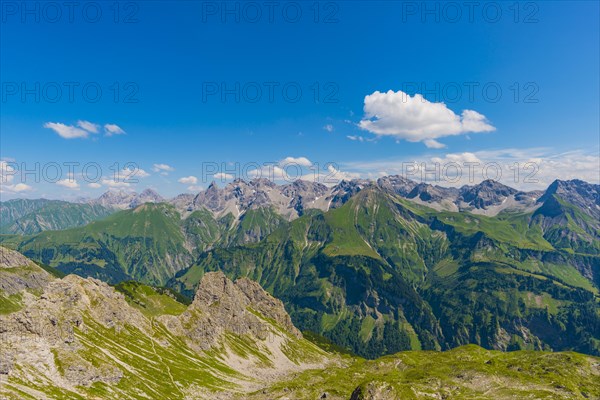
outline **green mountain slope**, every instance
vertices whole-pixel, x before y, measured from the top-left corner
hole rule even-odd
[[[168,284],[183,293],[191,293],[205,271],[221,270],[231,277],[247,276],[257,281],[286,304],[294,321],[301,329],[314,331],[363,356],[372,357],[408,349],[444,349],[470,343],[498,349],[532,348],[572,349],[599,354],[600,334],[596,279],[600,262],[597,255],[554,248],[531,213],[506,213],[493,217],[463,213],[440,212],[382,192],[374,187],[360,192],[343,206],[325,213],[313,212],[275,231],[260,243],[223,249],[215,249],[202,254],[192,267],[177,274]]]
[[[446,352],[430,352],[418,351],[404,352],[370,361],[358,360],[346,366],[329,368],[325,370],[307,371],[300,374],[292,381],[284,381],[255,393],[240,398],[254,400],[289,398],[294,399],[385,400],[440,399],[487,399],[491,400],[506,399],[595,399],[600,396],[599,359],[575,353],[557,353],[522,351],[506,353],[495,351],[487,351],[474,345],[468,345]]]
[[[60,231],[44,232],[30,237],[18,238],[11,236],[2,237],[6,244],[10,244],[29,257],[67,273],[95,277],[110,283],[115,283],[127,280],[136,280],[155,285],[162,285],[178,271],[190,265],[198,254],[215,246],[231,246],[259,240],[285,221],[268,208],[250,209],[237,220],[229,214],[217,220],[207,210],[197,210],[184,219],[173,205],[162,203],[147,203],[134,209],[121,211],[84,226]]]
[[[60,230],[84,225],[88,223],[105,217],[113,213],[113,209],[104,207],[100,205],[80,204],[61,201],[40,199],[34,200],[17,199],[0,203],[0,233],[9,234],[29,235],[48,230]]]

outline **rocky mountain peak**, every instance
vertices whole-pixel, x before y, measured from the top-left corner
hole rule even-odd
[[[595,184],[591,184],[581,180],[576,179],[566,181],[560,180],[556,180],[552,183],[541,197],[536,202],[545,204],[550,203],[557,203],[553,199],[557,197],[576,206],[585,213],[597,219],[600,219],[600,185]],[[560,205],[554,204],[554,208]]]
[[[463,186],[460,190],[459,200],[464,202],[473,207],[479,209],[484,209],[494,205],[500,205],[510,196],[514,195],[518,192],[517,190],[490,179],[487,179],[476,185],[470,186]]]
[[[353,180],[342,180],[336,185],[331,189],[332,193],[330,207],[335,208],[339,207],[346,203],[350,198],[362,190],[366,187],[372,185],[372,182],[368,180],[355,179]]]
[[[92,203],[99,204],[106,207],[119,208],[123,209],[128,208],[130,204],[136,197],[136,193],[122,190],[111,189],[101,195],[98,199],[92,200]]]
[[[405,197],[414,189],[417,183],[400,175],[391,175],[377,179],[377,185],[387,192],[394,193],[399,195]]]
[[[420,200],[424,202],[440,202],[444,200],[453,200],[455,197],[455,189],[440,187],[442,186],[436,186],[425,183],[417,183],[414,187],[406,197],[410,199],[418,198]]]
[[[142,204],[149,203],[158,203],[164,201],[163,197],[155,191],[149,188],[147,188],[139,194],[135,196],[133,200],[130,203],[129,208],[135,208]]]
[[[53,278],[50,274],[34,263],[29,259],[16,251],[0,246],[0,294],[11,295],[18,293],[25,290],[38,290],[46,286]]]
[[[555,180],[548,188],[545,193],[540,199],[542,201],[549,196],[555,194],[573,203],[592,203],[600,205],[600,185],[587,183],[587,182],[581,180],[575,179],[566,181],[560,180]]]
[[[295,328],[281,301],[273,297],[265,291],[257,283],[245,278],[239,279],[234,283],[221,272],[209,272],[203,276],[195,295],[191,308],[199,310],[204,314],[210,313],[210,323],[215,323],[227,330],[242,334],[252,332],[256,335],[260,335],[259,329],[264,328],[263,322],[255,316],[256,311],[266,317],[274,320],[291,334],[299,338],[303,337],[301,333]]]
[[[261,187],[276,188],[277,184],[274,182],[266,178],[256,178],[250,181],[250,185],[254,187]]]
[[[288,184],[282,186],[281,190],[283,194],[289,197],[294,197],[295,195],[312,196],[320,196],[325,195],[328,191],[328,187],[318,182],[316,182],[298,179]]]
[[[27,266],[33,264],[33,262],[19,252],[0,246],[0,268],[7,269],[22,267]]]

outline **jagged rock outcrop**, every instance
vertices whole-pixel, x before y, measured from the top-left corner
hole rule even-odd
[[[328,196],[331,200],[329,204],[329,208],[339,208],[344,204],[351,198],[366,187],[370,186],[373,182],[366,180],[362,180],[357,179],[349,181],[343,180],[331,189],[331,194]]]
[[[510,196],[516,194],[518,191],[514,189],[495,181],[488,179],[477,185],[471,186],[464,186],[460,191],[459,200],[464,202],[471,206],[479,209],[488,207],[494,205],[500,205]]]
[[[148,188],[138,194],[134,192],[121,190],[110,190],[102,194],[99,198],[90,200],[89,204],[99,204],[105,207],[117,209],[128,209],[135,208],[146,203],[158,203],[166,200],[155,191]]]
[[[585,213],[600,220],[600,185],[592,184],[576,179],[567,181],[559,180],[555,180],[548,188],[543,195],[539,198],[538,203],[545,203],[551,196],[556,196],[570,203],[575,205]]]
[[[439,186],[435,186],[424,183],[418,183],[411,191],[406,197],[410,199],[414,199],[416,198],[424,202],[433,203],[440,202],[444,200],[454,200],[456,193],[455,189],[450,188],[446,188]]]
[[[125,191],[121,190],[109,190],[101,195],[100,197],[91,201],[92,204],[99,204],[106,207],[110,207],[120,209],[124,209],[128,208],[132,201],[135,199],[136,195],[134,192]]]
[[[226,332],[232,332],[238,335],[252,335],[265,341],[272,328],[272,322],[264,319],[270,319],[290,334],[301,339],[302,335],[294,326],[281,301],[273,297],[265,291],[256,283],[245,278],[239,279],[234,283],[221,272],[211,272],[203,276],[193,301],[188,310],[175,320],[169,317],[164,318],[165,323],[176,332],[181,330],[182,334],[192,339],[194,344],[205,350],[217,344],[222,335]]]
[[[0,335],[3,339],[0,359],[0,397],[17,398],[25,391],[32,398],[45,398],[48,393],[62,393],[64,398],[89,398],[94,391],[103,388],[113,394],[103,394],[101,398],[131,398],[134,387],[135,397],[204,399],[221,397],[216,391],[226,388],[234,391],[255,390],[271,380],[296,371],[322,366],[328,355],[302,338],[301,334],[293,325],[281,302],[268,294],[258,284],[243,278],[234,283],[221,273],[208,273],[204,277],[193,302],[187,309],[172,296],[138,284],[144,300],[127,291],[121,292],[99,280],[71,275],[58,279],[49,274],[43,285],[21,286],[19,310],[0,314]],[[5,270],[28,278],[33,267],[43,270],[18,253],[5,248],[1,253],[0,285],[5,286]]]
[[[382,382],[371,382],[360,385],[356,388],[351,395],[350,400],[391,400],[398,399],[392,387]]]
[[[164,198],[155,191],[151,189],[146,189],[134,197],[128,207],[131,208],[135,208],[142,204],[149,203],[159,203],[164,201]]]
[[[7,248],[0,245],[0,268],[5,269],[16,268],[30,265],[34,264],[32,261],[18,252]]]
[[[396,194],[405,197],[414,189],[417,183],[411,180],[406,178],[399,175],[391,175],[377,179],[377,185],[387,192]]]
[[[52,278],[50,274],[38,266],[30,260],[17,252],[0,245],[0,293],[9,296],[20,292],[24,290],[33,290],[45,287]]]

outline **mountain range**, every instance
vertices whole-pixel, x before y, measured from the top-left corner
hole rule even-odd
[[[410,181],[397,175],[371,180],[344,181],[333,187],[301,181],[281,186],[265,180],[245,181],[237,180],[220,189],[215,183],[197,195],[181,195],[168,201],[148,189],[139,195],[113,191],[85,204],[113,210],[109,216],[73,228],[22,235],[1,235],[0,241],[37,261],[67,273],[93,277],[113,284],[133,280],[155,286],[167,286],[191,298],[206,272],[222,271],[231,279],[247,277],[261,284],[267,291],[284,302],[295,325],[362,356],[372,358],[402,350],[419,349],[448,349],[471,343],[491,349],[571,349],[590,354],[600,354],[600,320],[598,309],[600,278],[600,186],[580,181],[555,181],[545,191],[523,192],[492,181],[455,189]]]
[[[99,398],[144,399],[150,398],[203,400],[280,399],[388,400],[399,399],[452,398],[508,399],[517,398],[597,398],[600,393],[600,358],[573,353],[487,351],[475,345],[463,346],[447,352],[404,352],[370,361],[349,354],[318,336],[304,336],[293,324],[282,303],[263,290],[257,283],[245,278],[232,281],[220,272],[205,273],[191,301],[166,289],[128,281],[112,287],[96,279],[62,274],[50,267],[33,262],[15,251],[0,246],[0,332],[3,346],[0,361],[0,397],[12,400],[52,398],[57,399],[84,399]]]
[[[19,199],[0,202],[1,221],[0,228],[2,233],[33,234],[46,230],[57,230],[84,225],[118,210],[132,209],[146,203],[167,203],[172,205],[184,216],[196,210],[207,209],[217,218],[229,214],[237,218],[250,209],[273,207],[277,214],[288,220],[292,220],[304,214],[305,210],[316,209],[324,211],[341,206],[351,197],[366,187],[375,187],[436,209],[450,211],[464,211],[493,216],[504,210],[530,211],[540,206],[539,198],[549,191],[558,191],[567,196],[580,196],[578,205],[587,207],[598,213],[598,187],[582,181],[556,181],[545,191],[519,191],[492,180],[487,180],[475,185],[466,185],[460,188],[450,188],[412,181],[401,176],[387,176],[374,181],[358,179],[341,182],[331,187],[315,182],[299,180],[283,185],[278,185],[267,179],[258,179],[247,182],[239,178],[220,189],[214,181],[206,190],[196,194],[182,194],[167,200],[151,188],[138,193],[122,190],[109,190],[96,199],[80,199],[76,202]],[[47,217],[54,215],[61,207],[62,213],[61,218],[52,219]]]

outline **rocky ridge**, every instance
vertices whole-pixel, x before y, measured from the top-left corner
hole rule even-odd
[[[220,273],[205,274],[192,304],[188,308],[165,295],[159,295],[146,286],[142,290],[154,293],[147,298],[165,305],[161,310],[149,312],[144,301],[128,297],[100,280],[69,275],[61,279],[48,276],[34,279],[37,285],[9,286],[12,292],[20,288],[20,309],[0,316],[0,334],[3,340],[3,349],[0,364],[0,395],[10,398],[44,398],[52,392],[62,398],[90,398],[97,390],[108,391],[110,398],[129,398],[130,385],[134,385],[138,394],[146,397],[203,399],[219,397],[222,390],[227,387],[231,393],[254,389],[296,371],[323,366],[330,356],[302,338],[301,333],[294,327],[281,302],[273,298],[255,283],[246,279],[233,282]],[[2,272],[9,270],[24,277],[31,277],[30,269],[36,265],[14,251],[3,249],[0,267]],[[156,381],[153,377],[158,372],[170,375],[170,383]],[[6,274],[1,274],[2,296],[6,295]],[[172,394],[165,397],[160,394],[163,389]],[[168,311],[181,308],[183,312]]]

